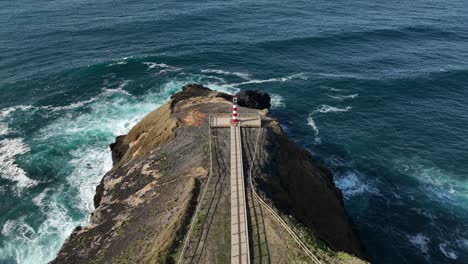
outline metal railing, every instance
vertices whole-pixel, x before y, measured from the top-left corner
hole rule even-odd
[[[249,171],[249,180],[254,197],[272,214],[293,238],[305,252],[312,260],[315,264],[323,264],[310,250],[306,245],[300,238],[278,214],[262,199],[255,189],[252,178],[252,174],[254,166],[254,164],[258,149],[260,136],[262,129],[260,127],[257,137],[255,149],[254,154],[252,160],[252,165]]]

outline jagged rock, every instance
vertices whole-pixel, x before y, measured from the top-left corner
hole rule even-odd
[[[271,106],[271,100],[270,96],[266,93],[252,90],[246,90],[244,91],[240,91],[237,95],[238,101],[238,105],[241,106],[256,109],[269,109]]]
[[[191,220],[204,221],[209,228],[209,232],[203,234],[203,226],[192,232],[207,235],[203,240],[204,254],[199,256],[199,263],[229,263],[230,219],[230,164],[230,129],[212,129],[212,137],[208,135],[207,116],[216,113],[230,113],[232,95],[213,91],[200,85],[187,85],[167,103],[147,115],[127,135],[117,137],[111,147],[114,166],[103,178],[97,187],[94,202],[96,208],[91,217],[91,225],[75,229],[63,246],[53,263],[175,263]],[[282,130],[278,122],[266,115],[271,100],[267,94],[247,90],[239,96],[239,113],[260,113],[264,125],[262,129],[243,131],[243,153],[246,167],[252,167],[253,153],[258,152],[252,176],[254,185],[260,194],[267,202],[304,232],[330,248],[329,254],[316,247],[314,252],[325,252],[321,257],[324,263],[363,263],[359,259],[348,257],[352,262],[335,259],[336,251],[344,251],[360,257],[365,256],[360,241],[343,208],[341,193],[334,185],[330,170],[314,159],[310,153],[288,138]],[[258,204],[247,202],[251,214],[255,214],[253,226],[263,226],[262,233],[267,236],[261,249],[253,252],[269,252],[269,263],[306,263],[307,257],[271,215]],[[196,205],[202,189],[212,171],[208,194],[204,199],[215,211],[211,216],[200,214],[193,218]],[[245,175],[249,175],[250,171],[246,170]],[[258,145],[255,149],[258,136]]]
[[[127,151],[129,146],[128,145],[125,141],[125,135],[121,135],[116,137],[115,142],[110,144],[110,147],[112,155],[113,164],[115,164],[119,162]]]

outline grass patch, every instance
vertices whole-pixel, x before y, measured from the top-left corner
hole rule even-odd
[[[199,236],[201,234],[202,228],[203,223],[206,217],[206,213],[199,213],[197,216],[194,226],[193,230],[193,234],[196,236]]]

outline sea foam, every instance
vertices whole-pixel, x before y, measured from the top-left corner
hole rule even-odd
[[[16,156],[29,152],[29,147],[25,144],[21,138],[15,138],[13,139],[4,139],[0,141],[0,176],[5,179],[15,182],[16,190],[21,191],[22,189],[32,187],[38,183],[34,180],[28,178],[26,172],[17,165],[15,159]]]
[[[276,94],[272,94],[271,97],[271,105],[273,109],[279,108],[283,108],[287,106],[286,105],[283,100],[285,99],[280,95]]]
[[[326,94],[330,97],[337,100],[342,101],[343,101],[347,99],[354,99],[358,97],[358,94],[344,95],[336,95]]]
[[[249,73],[239,72],[233,72],[217,69],[204,69],[200,71],[203,73],[212,73],[229,76],[236,76],[246,80],[250,80],[250,75]]]
[[[148,70],[156,69],[160,69],[161,70],[157,73],[160,74],[168,72],[174,72],[181,71],[182,69],[182,68],[169,65],[164,63],[148,62],[144,62],[142,63],[148,66]]]
[[[455,260],[459,257],[458,256],[454,250],[450,248],[447,242],[443,242],[445,243],[440,243],[439,246],[440,251],[448,258],[454,260]]]
[[[365,193],[370,193],[376,195],[381,195],[379,189],[368,181],[364,181],[358,174],[357,172],[347,171],[346,173],[340,174],[335,175],[335,178],[334,178],[336,186],[343,191],[344,197],[345,199],[349,199],[354,196],[361,195]]]
[[[353,108],[351,106],[347,106],[344,108],[340,108],[328,105],[322,104],[324,105],[320,105],[315,111],[314,109],[314,113],[321,113],[338,112],[347,112]]]
[[[408,236],[408,239],[410,243],[414,246],[419,249],[419,251],[425,254],[427,254],[429,250],[428,248],[428,244],[430,241],[430,239],[426,236],[423,234],[418,234],[414,235]]]
[[[313,115],[309,115],[308,119],[306,120],[308,121],[307,124],[312,127],[313,131],[314,129],[315,136],[315,140],[314,140],[316,144],[317,144],[321,143],[321,139],[319,135],[319,130],[312,116]]]

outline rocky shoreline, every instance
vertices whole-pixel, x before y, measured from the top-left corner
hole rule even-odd
[[[200,200],[200,188],[213,182],[213,195],[210,205],[217,204],[200,221],[200,235],[206,235],[203,245],[204,253],[199,256],[200,263],[228,263],[230,254],[225,246],[228,236],[225,231],[229,217],[228,210],[227,158],[228,138],[221,129],[212,133],[214,150],[209,148],[207,116],[212,113],[229,112],[231,95],[214,91],[199,85],[187,85],[168,102],[145,117],[127,135],[119,136],[111,146],[114,167],[104,177],[96,189],[94,200],[96,209],[91,218],[91,225],[84,227],[78,227],[66,241],[53,263],[174,263],[179,258],[181,243],[186,234],[191,220],[196,206],[205,202]],[[340,190],[335,187],[330,170],[312,157],[310,153],[292,141],[285,135],[277,121],[267,115],[270,102],[269,94],[247,91],[238,94],[240,113],[260,113],[265,127],[254,132],[244,130],[246,167],[256,166],[252,173],[255,187],[266,201],[287,219],[326,263],[362,263],[357,257],[366,258],[356,231],[346,215]],[[257,254],[272,263],[308,263],[307,259],[267,214],[251,199],[249,215],[252,223],[263,226],[262,238],[258,235],[259,250]],[[251,162],[252,154],[251,145],[259,138],[259,157],[255,164]],[[215,157],[214,174],[209,179],[210,165],[210,150]],[[257,244],[253,236],[252,247]]]

